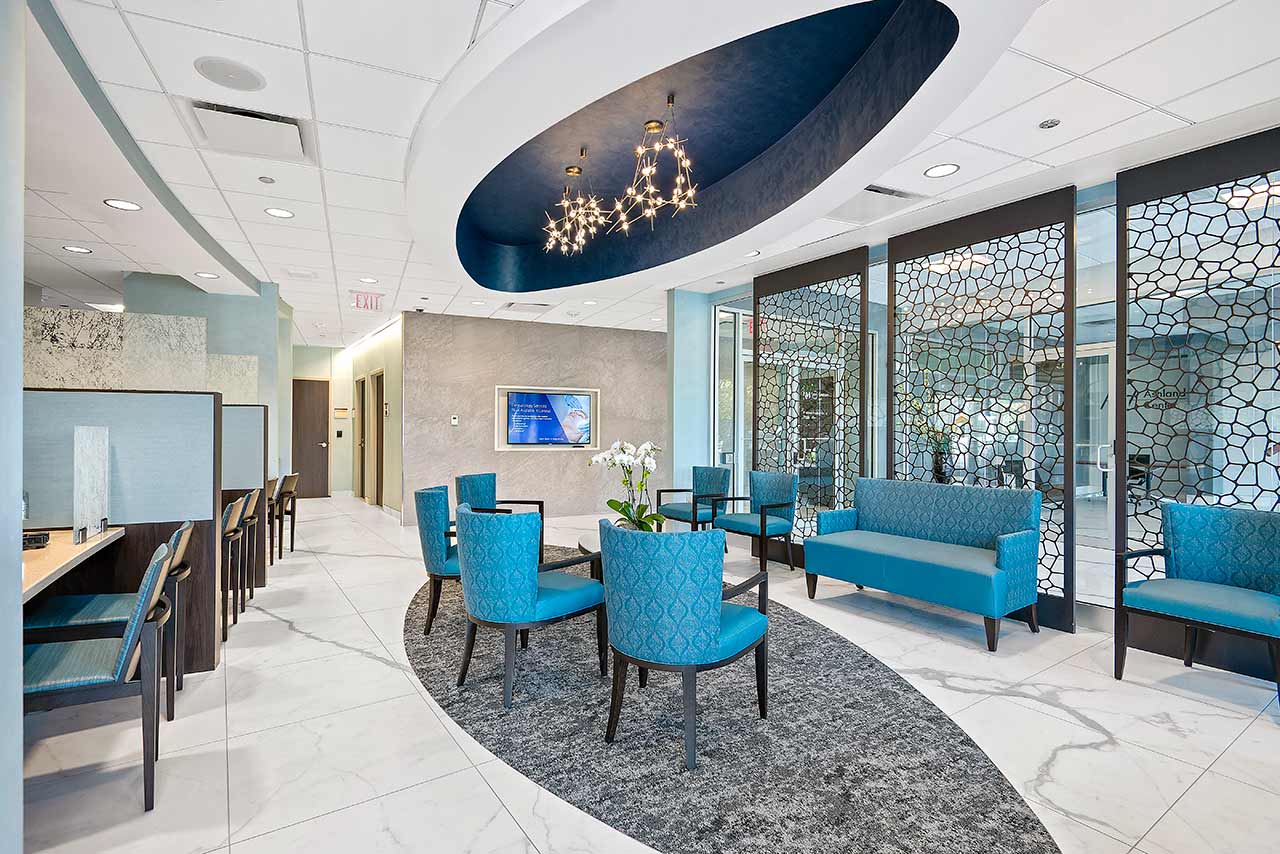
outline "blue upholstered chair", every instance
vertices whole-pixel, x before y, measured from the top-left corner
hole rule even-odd
[[[1161,504],[1163,547],[1129,552],[1125,557],[1125,572],[1117,576],[1116,605],[1115,679],[1122,679],[1126,656],[1129,616],[1133,613],[1184,624],[1184,665],[1192,666],[1200,631],[1223,632],[1267,642],[1279,694],[1280,690],[1280,513],[1241,508],[1165,502]],[[1127,582],[1127,565],[1133,559],[1162,556],[1165,576]]]
[[[622,529],[603,520],[599,521],[606,604],[609,617],[609,644],[613,651],[613,688],[605,741],[612,742],[616,735],[626,682],[628,664],[638,665],[643,689],[648,669],[675,671],[682,675],[685,760],[688,770],[696,766],[696,673],[725,666],[754,650],[758,705],[761,718],[767,718],[767,628],[768,576],[766,571],[728,589],[723,589],[723,553],[725,534],[720,530],[674,533],[650,533]],[[754,609],[726,601],[754,587],[758,587],[758,606]]]
[[[243,535],[238,523],[243,512],[246,495],[226,505],[221,520],[220,535],[222,539],[223,568],[221,581],[222,591],[222,640],[226,643],[229,633],[229,619],[238,624],[238,610],[231,601],[231,591],[233,587],[233,579],[237,577],[235,572],[237,547]]]
[[[424,634],[429,634],[436,614],[444,581],[458,581],[460,577],[457,546],[448,541],[454,535],[450,528],[447,486],[436,486],[416,490],[414,494],[418,529],[423,559],[430,586],[430,599]]]
[[[123,638],[129,620],[143,591],[128,593],[69,594],[49,597],[28,610],[23,623],[25,643],[45,643],[97,638]],[[163,592],[174,614],[166,623],[160,641],[161,664],[166,680],[166,718],[173,721],[175,713],[175,692],[181,689],[184,670],[181,595],[182,583],[190,576],[191,566],[184,559],[194,524],[189,521],[176,528],[166,543],[170,560],[162,579]]]
[[[157,753],[159,680],[158,630],[170,617],[170,606],[162,597],[164,574],[170,562],[168,544],[162,544],[155,550],[145,573],[122,637],[25,644],[23,651],[23,683],[24,709],[27,713],[133,696],[141,696],[143,740],[144,809],[150,811],[154,805],[154,770]]]
[[[594,576],[598,576],[596,555],[585,555],[540,566],[538,561],[541,521],[536,514],[510,514],[475,511],[463,503],[457,512],[458,560],[468,623],[464,653],[457,684],[463,686],[474,649],[477,628],[481,626],[502,630],[504,637],[504,706],[511,707],[514,682],[517,632],[527,639],[527,630],[594,612],[596,616],[597,648],[601,677],[607,673],[607,624],[604,607],[604,589],[597,577],[587,578],[560,571],[575,565],[592,564]]]
[[[789,568],[795,570],[792,552],[792,536],[799,477],[794,473],[751,471],[749,475],[749,497],[735,496],[712,499],[711,525],[715,528],[751,537],[759,549],[760,571],[767,571],[767,547],[769,538],[784,538]],[[721,509],[731,503],[749,501],[750,513],[724,513]]]
[[[704,524],[710,523],[712,512],[711,498],[726,497],[729,493],[731,470],[723,467],[692,466],[692,489],[661,489],[657,491],[656,498],[658,506],[657,511],[666,518],[688,523],[694,531]],[[690,494],[690,500],[685,502],[663,502],[663,496],[669,494]]]
[[[458,506],[466,505],[475,510],[495,510],[505,506],[528,506],[535,507],[540,521],[538,559],[540,563],[544,558],[543,527],[545,523],[545,505],[542,500],[496,499],[496,473],[482,473],[478,474],[459,475],[455,479]]]

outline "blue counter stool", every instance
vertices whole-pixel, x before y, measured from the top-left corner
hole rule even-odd
[[[416,490],[414,495],[418,529],[423,559],[430,586],[430,596],[429,607],[423,634],[429,634],[436,615],[444,581],[460,581],[457,546],[447,541],[454,534],[449,529],[449,513],[447,488],[443,485]]]
[[[230,592],[233,586],[235,547],[242,535],[237,527],[245,499],[241,497],[226,505],[221,519],[220,534],[222,538],[222,567],[221,578],[222,600],[222,639],[224,643],[228,640],[229,620],[234,617],[238,623],[238,616],[230,600]]]
[[[592,564],[594,575],[598,575],[596,556],[585,555],[548,564],[538,565],[541,519],[533,513],[512,514],[475,511],[463,503],[457,511],[458,558],[461,582],[468,621],[464,653],[457,684],[463,686],[474,649],[477,630],[480,626],[501,630],[504,637],[503,706],[511,708],[515,673],[517,633],[595,612],[600,676],[606,675],[608,626],[604,608],[604,588],[599,580],[559,571],[575,565]]]
[[[613,687],[605,740],[612,743],[616,736],[625,689],[628,664],[638,664],[642,675],[650,669],[680,672],[682,680],[685,765],[691,771],[696,765],[696,673],[725,666],[754,651],[757,698],[760,718],[767,718],[768,573],[763,571],[728,589],[723,588],[723,530],[712,530],[683,533],[652,533],[621,529],[602,519],[599,523],[606,605],[609,619],[609,644],[613,651]],[[726,601],[755,587],[759,588],[756,609]]]
[[[545,505],[543,501],[530,499],[496,499],[496,473],[482,473],[456,476],[455,483],[458,505],[467,505],[474,510],[493,510],[505,506],[528,506],[536,508],[540,522],[538,559],[540,563],[544,558],[543,528],[545,524]]]
[[[794,473],[751,471],[749,475],[749,497],[734,496],[712,499],[711,527],[751,537],[758,548],[760,571],[767,571],[767,544],[771,538],[784,538],[788,563],[791,570],[795,570],[792,552],[792,535],[799,477]],[[750,513],[724,513],[719,509],[727,504],[749,500]]]
[[[284,546],[284,534],[286,518],[290,521],[290,541],[289,548],[290,552],[294,551],[296,531],[296,506],[297,496],[296,491],[299,474],[295,472],[285,475],[281,482],[276,503],[276,510],[279,521],[279,552],[278,557],[283,558]]]
[[[692,466],[692,489],[659,489],[656,494],[657,512],[667,518],[688,523],[693,531],[711,522],[712,505],[709,499],[716,498],[727,498],[729,492],[731,471],[726,467]],[[663,496],[669,494],[690,494],[690,502],[663,502]]]
[[[167,544],[161,544],[154,552],[141,584],[134,607],[126,624],[123,637],[26,644],[23,649],[23,685],[24,711],[28,713],[134,696],[141,698],[144,779],[143,794],[144,810],[153,810],[155,763],[158,749],[159,655],[159,627],[169,618],[170,606],[162,597],[162,579],[171,557]]]
[[[261,499],[262,489],[256,488],[248,493],[242,515],[241,526],[244,538],[244,550],[247,557],[242,575],[241,606],[242,613],[247,605],[246,594],[248,599],[253,599],[256,574],[258,527],[257,505]]]
[[[268,565],[273,565],[274,561],[275,543],[274,533],[279,486],[281,482],[279,478],[269,478],[266,483],[263,493],[266,513],[268,544],[267,552]]]

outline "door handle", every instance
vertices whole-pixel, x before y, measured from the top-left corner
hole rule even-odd
[[[319,446],[323,448],[327,448],[328,447],[328,443],[323,441],[318,443]]]

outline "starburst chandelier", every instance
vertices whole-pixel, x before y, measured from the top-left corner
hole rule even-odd
[[[547,223],[543,229],[548,236],[544,246],[544,252],[550,252],[558,248],[563,255],[582,253],[590,239],[595,237],[600,229],[606,227],[608,220],[597,196],[592,193],[581,165],[572,165],[565,168],[565,174],[572,180],[577,180],[579,184],[576,188],[566,184],[561,198],[557,205],[560,214],[557,218],[546,212]],[[578,157],[585,163],[588,150],[583,146]],[[581,185],[584,181],[587,185],[585,194]]]
[[[652,119],[644,123],[642,139],[635,148],[636,164],[632,181],[622,196],[616,199],[610,232],[619,231],[629,233],[633,222],[647,220],[652,228],[660,209],[671,207],[671,216],[695,206],[696,185],[691,178],[692,162],[686,152],[687,139],[680,137],[675,126],[675,95],[670,93],[667,100],[667,116],[665,120]],[[674,175],[666,192],[662,189],[663,171]],[[670,159],[670,164],[664,167],[664,161]]]

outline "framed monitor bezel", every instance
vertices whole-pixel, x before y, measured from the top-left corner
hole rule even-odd
[[[495,385],[494,422],[494,451],[511,452],[525,451],[530,452],[598,451],[601,423],[600,388],[511,385]],[[508,442],[508,397],[511,392],[585,395],[590,398],[591,442],[586,444],[536,443],[514,444]]]

